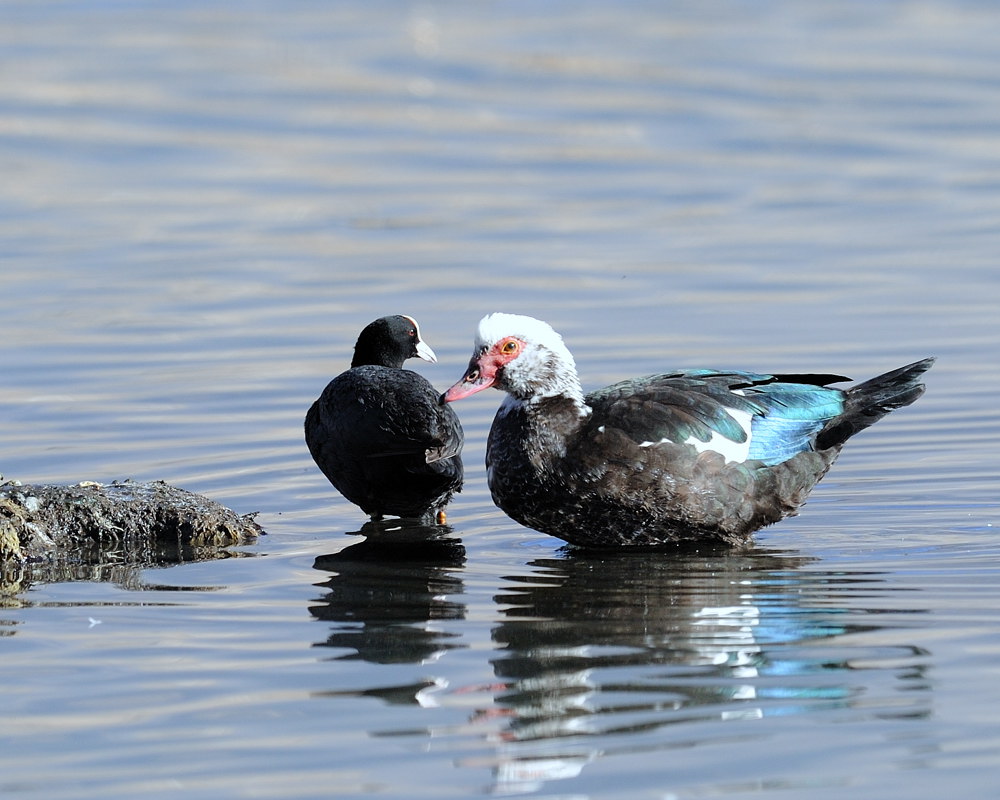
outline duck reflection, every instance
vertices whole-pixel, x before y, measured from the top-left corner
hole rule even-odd
[[[347,547],[337,553],[316,558],[314,569],[332,573],[328,580],[318,585],[327,590],[319,603],[309,609],[316,618],[336,623],[322,646],[348,649],[353,652],[336,658],[360,659],[379,664],[404,663],[425,663],[438,659],[445,651],[461,646],[452,641],[460,635],[440,629],[440,622],[465,618],[465,605],[452,599],[463,594],[463,585],[456,572],[465,562],[465,550],[449,526],[429,526],[396,520],[387,522],[369,522],[358,533],[366,537],[364,541]]]
[[[492,632],[501,654],[492,664],[501,689],[490,716],[504,722],[493,734],[498,746],[493,768],[497,791],[533,791],[543,781],[576,776],[589,761],[614,749],[690,746],[691,741],[673,742],[669,730],[690,732],[699,726],[681,723],[739,720],[849,706],[859,694],[870,691],[870,678],[853,679],[854,659],[879,655],[823,644],[834,638],[878,629],[878,623],[855,606],[859,587],[865,594],[884,581],[878,574],[836,574],[804,569],[814,559],[752,547],[744,551],[604,555],[572,552],[531,562],[531,574],[508,577],[509,589],[496,597],[502,619]],[[927,689],[919,648],[892,648],[893,678]],[[910,695],[904,713],[927,713],[926,695]]]

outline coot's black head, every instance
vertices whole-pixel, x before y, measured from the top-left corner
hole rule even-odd
[[[418,323],[412,318],[404,315],[395,315],[377,319],[363,329],[356,343],[351,367],[371,365],[400,368],[405,360],[412,357],[418,357],[431,362],[436,362],[436,357],[432,349],[421,340]]]

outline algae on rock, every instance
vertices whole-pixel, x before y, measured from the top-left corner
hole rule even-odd
[[[29,571],[34,580],[74,580],[81,567],[113,564],[150,565],[218,557],[222,548],[252,543],[264,532],[250,515],[241,515],[210,499],[162,482],[134,482],[127,480],[104,484],[85,482],[73,485],[23,485],[11,482],[0,484],[0,563],[5,573]]]

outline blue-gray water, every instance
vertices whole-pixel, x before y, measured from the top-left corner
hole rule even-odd
[[[1000,544],[998,540],[1000,289],[1000,8],[988,0],[679,3],[107,2],[0,4],[0,473],[27,483],[163,479],[252,512],[269,534],[236,557],[155,568],[81,566],[78,581],[36,582],[1,599],[0,638],[0,796],[57,798],[424,797],[689,798],[995,797],[1000,760]],[[534,314],[563,332],[588,387],[664,368],[705,366],[868,375],[935,354],[926,397],[856,438],[799,516],[760,533],[749,552],[587,557],[509,521],[490,503],[481,459],[497,392],[462,401],[469,482],[450,510],[454,541],[410,560],[373,557],[356,532],[365,519],[324,481],[301,442],[301,416],[328,379],[345,367],[360,327],[386,312],[415,315],[440,364],[414,366],[442,389],[462,374],[478,317],[495,309]]]

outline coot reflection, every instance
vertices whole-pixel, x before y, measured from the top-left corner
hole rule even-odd
[[[398,521],[368,523],[359,532],[368,538],[337,553],[317,558],[313,567],[333,574],[319,586],[326,591],[310,611],[316,618],[336,623],[321,646],[347,648],[353,652],[335,658],[361,658],[374,663],[422,663],[436,659],[445,651],[461,646],[455,642],[460,634],[441,631],[431,622],[465,619],[465,605],[458,601],[464,590],[459,571],[465,560],[465,549],[448,525],[425,525]]]

